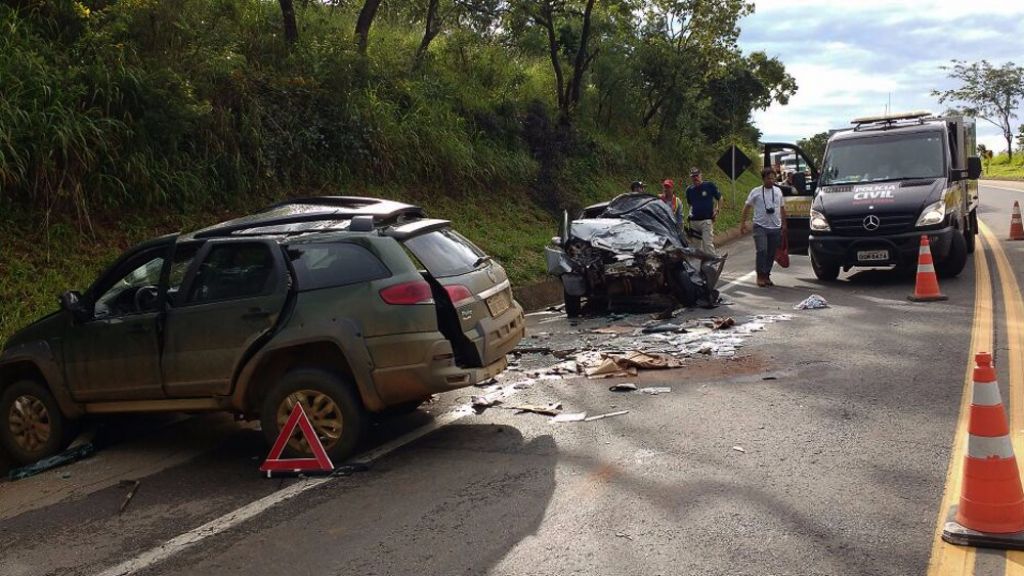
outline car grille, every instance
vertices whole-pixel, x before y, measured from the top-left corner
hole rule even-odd
[[[913,226],[916,220],[915,215],[911,213],[897,213],[893,214],[876,214],[879,221],[879,226],[877,230],[869,231],[864,226],[864,221],[868,214],[852,217],[844,217],[830,218],[829,222],[833,233],[851,236],[873,236],[895,234],[903,232]]]

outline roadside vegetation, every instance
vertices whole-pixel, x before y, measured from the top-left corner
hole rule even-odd
[[[983,160],[983,177],[990,178],[1020,180],[1024,181],[1024,158],[1019,153],[1016,158],[1011,160],[1005,152]]]
[[[446,218],[506,265],[517,284],[543,275],[542,246],[557,232],[556,214],[623,192],[632,179],[645,180],[653,192],[664,177],[685,185],[687,168],[700,165],[728,197],[730,183],[712,164],[729,143],[738,143],[754,158],[759,135],[750,123],[751,111],[788,100],[797,87],[780,62],[761,53],[741,54],[736,44],[737,20],[753,8],[743,1],[615,0],[450,0],[293,2],[264,0],[20,0],[0,5],[0,215],[0,342],[21,325],[56,307],[56,297],[66,289],[84,289],[105,264],[130,245],[161,233],[192,229],[258,208],[283,197],[334,194],[383,196],[420,203],[433,215]],[[729,202],[717,229],[724,230],[738,220],[737,202]],[[758,180],[748,173],[736,187],[739,200]]]

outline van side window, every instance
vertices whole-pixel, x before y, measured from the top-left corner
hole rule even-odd
[[[187,303],[197,303],[242,298],[263,295],[274,288],[274,260],[267,246],[261,243],[231,243],[213,246],[200,266],[188,295]]]
[[[392,272],[372,253],[362,246],[348,242],[290,245],[287,250],[295,274],[298,290],[311,290],[355,284],[390,277]]]

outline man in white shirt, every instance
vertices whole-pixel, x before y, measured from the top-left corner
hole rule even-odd
[[[757,282],[758,287],[774,286],[770,276],[776,251],[787,231],[786,216],[782,191],[775,185],[774,170],[767,166],[761,171],[762,185],[754,188],[750,191],[741,216],[741,233],[745,234],[747,230],[747,219],[753,209],[753,236],[755,241]]]

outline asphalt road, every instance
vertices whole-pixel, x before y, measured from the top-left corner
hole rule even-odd
[[[255,470],[267,450],[256,428],[220,415],[121,418],[104,423],[96,433],[106,448],[83,461],[17,482],[0,482],[0,575],[84,574],[307,574],[311,575],[472,574],[556,575],[569,574],[838,574],[903,575],[936,572],[936,523],[943,511],[967,366],[971,352],[976,270],[973,257],[959,278],[940,282],[948,302],[908,303],[914,276],[881,270],[844,273],[836,284],[817,283],[805,257],[794,257],[791,268],[774,272],[775,288],[757,289],[747,273],[753,266],[753,245],[747,237],[730,245],[724,292],[731,305],[680,314],[674,323],[718,314],[745,324],[759,315],[791,315],[750,334],[733,356],[698,355],[681,368],[614,380],[591,380],[575,375],[534,377],[539,369],[560,363],[550,355],[529,354],[493,389],[452,392],[412,415],[375,426],[368,470],[329,480],[265,479]],[[620,309],[621,316],[592,317],[573,324],[557,312],[529,316],[530,344],[560,350],[589,346],[611,350],[617,337],[591,332],[610,325],[643,325],[650,313]],[[495,407],[478,414],[462,409],[471,394],[503,395],[504,406],[559,401],[566,412],[629,413],[590,422],[552,423],[549,417]],[[1012,340],[992,246],[981,251],[993,278],[994,345],[1005,399]],[[997,239],[1006,236],[1013,199],[1024,199],[1024,185],[983,182],[981,216]],[[1008,574],[1016,562],[1002,553],[978,553],[963,573]],[[1024,243],[999,242],[1019,282],[1024,282]],[[608,387],[619,381],[671,388],[671,393],[655,395],[610,392]],[[831,308],[796,312],[792,306],[814,293],[825,297]],[[121,513],[130,480],[139,480],[138,490]]]

